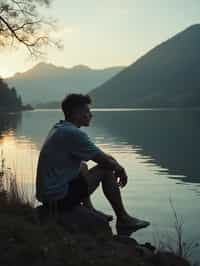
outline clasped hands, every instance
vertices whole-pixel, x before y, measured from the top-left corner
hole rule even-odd
[[[123,187],[127,184],[128,180],[128,177],[126,172],[124,168],[120,166],[119,166],[114,170],[114,174],[116,178],[117,182],[117,184],[120,186],[118,187]]]

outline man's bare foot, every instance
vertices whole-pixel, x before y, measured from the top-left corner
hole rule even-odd
[[[127,215],[121,219],[117,219],[116,227],[117,231],[118,234],[129,235],[134,232],[135,232],[140,229],[148,227],[150,224],[150,222],[143,220],[138,219],[134,217]]]

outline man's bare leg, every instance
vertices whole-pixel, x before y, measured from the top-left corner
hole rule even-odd
[[[112,221],[113,220],[113,216],[111,215],[106,214],[100,211],[96,210],[92,203],[91,198],[92,197],[89,197],[85,198],[82,202],[83,205],[93,211],[101,216],[106,220],[108,221]],[[82,162],[81,165],[81,173],[83,176],[87,176],[88,174],[88,167],[86,163]],[[97,187],[99,183],[100,182],[98,182]]]
[[[101,182],[102,184],[103,191],[106,197],[107,198],[116,214],[117,218],[122,219],[122,217],[126,216],[128,215],[123,205],[119,188],[113,173],[111,172],[113,171],[106,170],[98,166],[96,166],[88,170],[87,174],[85,177],[87,181],[89,189],[89,193],[91,194],[94,192]]]
[[[83,203],[83,205],[93,211],[97,214],[99,215],[107,221],[109,222],[113,220],[113,216],[108,214],[106,214],[96,209],[93,205],[91,199],[91,197],[87,197],[89,198],[85,198],[82,203]]]
[[[145,227],[149,225],[149,223],[135,218],[130,216],[127,212],[123,204],[121,196],[120,190],[115,177],[112,171],[104,169],[98,166],[96,166],[90,169],[89,168],[87,175],[86,174],[86,179],[88,183],[89,189],[90,194],[91,194],[95,191],[101,181],[102,185],[103,191],[106,197],[110,203],[117,217],[117,226],[119,227],[123,225],[128,226],[133,228],[135,225],[135,231],[143,227]]]
[[[88,197],[84,199],[83,202],[82,202],[85,207],[92,209],[94,209],[94,206],[93,205],[90,197]]]

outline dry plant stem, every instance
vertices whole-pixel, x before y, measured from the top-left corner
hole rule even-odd
[[[5,163],[5,159],[3,155],[3,151],[1,151],[0,166],[0,192],[1,200],[3,200],[5,205],[13,207],[16,206],[25,205],[34,206],[34,201],[30,201],[28,196],[23,187],[24,186],[20,186],[17,182],[16,174],[13,174],[13,173],[10,168],[7,168]]]
[[[181,216],[179,217],[173,203],[173,200],[170,198],[169,200],[173,215],[174,219],[174,223],[173,226],[175,234],[175,237],[166,232],[164,236],[153,237],[156,239],[155,244],[157,241],[157,246],[158,250],[167,250],[181,257],[186,259],[190,259],[193,250],[199,246],[198,241],[200,240],[184,240],[184,222],[182,217]],[[160,239],[167,239],[167,241],[164,241]],[[174,247],[173,243],[177,244]]]
[[[178,249],[176,253],[180,256],[183,257],[184,255],[184,250],[183,233],[184,233],[183,230],[184,223],[182,217],[178,218],[178,216],[174,206],[173,203],[172,199],[170,198],[169,200],[171,208],[172,208],[173,214],[175,220],[174,222],[174,226],[176,234],[177,240],[177,247]]]

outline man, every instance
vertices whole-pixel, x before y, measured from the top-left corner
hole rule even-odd
[[[142,228],[147,227],[150,223],[146,221],[140,220],[130,216],[125,209],[122,200],[119,187],[123,188],[127,183],[128,178],[125,169],[111,156],[105,153],[94,144],[80,128],[89,126],[92,116],[90,109],[91,100],[88,95],[76,94],[70,94],[62,101],[62,109],[66,120],[56,123],[50,131],[41,150],[39,158],[37,171],[36,194],[38,200],[48,207],[51,201],[56,202],[57,208],[61,211],[69,210],[82,203],[93,209],[89,196],[96,190],[101,182],[103,190],[105,196],[110,203],[116,215],[117,219],[116,227],[118,232],[125,230],[135,231]],[[94,161],[97,165],[89,169],[81,162],[90,160]],[[108,220],[112,217],[107,216]]]

